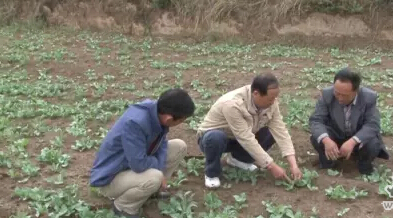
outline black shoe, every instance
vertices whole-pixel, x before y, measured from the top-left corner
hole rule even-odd
[[[164,199],[168,199],[171,195],[171,193],[167,191],[160,191],[156,192],[156,193],[152,195],[152,198]]]
[[[369,175],[373,173],[374,169],[374,167],[371,162],[359,161],[358,163],[358,167],[359,173],[365,175]]]
[[[133,218],[140,218],[140,216],[138,215],[132,215],[122,211],[118,210],[114,203],[114,200],[112,203],[112,208],[115,214],[116,215],[120,217]]]

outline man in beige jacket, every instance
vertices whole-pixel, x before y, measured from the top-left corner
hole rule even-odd
[[[221,164],[221,158],[223,153],[229,153],[227,160],[228,164],[240,168],[253,171],[259,167],[268,169],[272,173],[275,178],[291,180],[286,174],[285,170],[275,163],[267,152],[275,142],[277,143],[281,151],[282,156],[288,160],[293,179],[299,179],[303,176],[296,162],[294,147],[287,129],[280,113],[278,101],[276,100],[279,93],[279,84],[277,78],[271,74],[260,75],[255,77],[251,85],[247,85],[225,94],[218,99],[207,114],[200,126],[197,132],[198,143],[201,150],[205,155],[205,186],[210,188],[219,187],[220,183],[219,177],[222,171]]]

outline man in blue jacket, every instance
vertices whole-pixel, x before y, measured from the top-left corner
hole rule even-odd
[[[99,187],[102,193],[113,200],[113,210],[118,215],[133,218],[138,218],[139,210],[151,195],[159,193],[160,189],[165,192],[167,178],[169,179],[187,153],[187,146],[185,142],[179,139],[167,140],[166,137],[170,127],[174,127],[193,115],[195,106],[191,98],[188,93],[181,89],[171,89],[161,94],[158,100],[145,100],[130,106],[116,122],[108,133],[101,146],[98,152],[91,171],[91,176],[90,183],[92,187]]]

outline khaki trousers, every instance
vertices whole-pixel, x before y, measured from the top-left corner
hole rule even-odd
[[[131,214],[138,214],[139,210],[152,194],[156,193],[160,189],[164,175],[167,180],[170,179],[175,170],[177,169],[181,161],[187,155],[187,144],[182,140],[178,139],[168,140],[168,143],[166,169],[164,173],[156,169],[149,169],[141,173],[136,173],[131,170],[124,171],[116,175],[110,184],[101,188],[100,187],[102,194],[109,198],[114,199],[114,205],[119,210]]]

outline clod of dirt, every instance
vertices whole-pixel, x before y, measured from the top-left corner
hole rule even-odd
[[[313,13],[305,20],[296,25],[286,24],[280,28],[274,25],[276,30],[278,34],[283,35],[297,33],[303,34],[309,36],[357,36],[364,37],[370,34],[371,30],[362,20],[353,16],[344,18],[338,15],[335,16],[326,14],[318,13]]]

